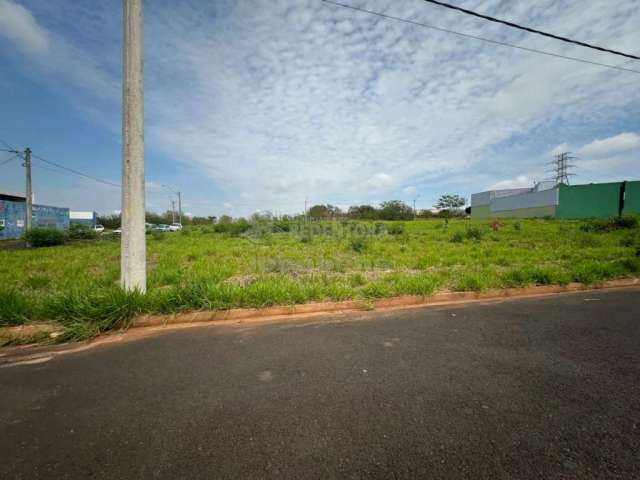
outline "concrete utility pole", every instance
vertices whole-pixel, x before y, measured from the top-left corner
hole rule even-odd
[[[171,204],[171,208],[172,224],[175,223],[175,200],[171,199],[170,200]]]
[[[123,108],[122,141],[123,146],[122,197],[121,271],[121,285],[125,290],[146,292],[146,249],[145,224],[144,137],[143,112],[143,65],[142,0],[123,0]]]
[[[26,201],[25,224],[25,233],[29,233],[32,229],[32,203],[33,199],[32,186],[31,152],[31,148],[27,147],[24,152],[24,165],[26,172]],[[30,243],[27,239],[27,246],[30,247]]]

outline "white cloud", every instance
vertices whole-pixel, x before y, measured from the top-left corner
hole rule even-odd
[[[417,191],[417,190],[416,186],[411,185],[404,188],[403,187],[402,193],[404,193],[406,195],[414,195]]]
[[[566,142],[557,146],[549,152],[548,156],[553,156],[570,151],[571,150],[571,146],[567,143]]]
[[[579,149],[577,153],[582,156],[589,157],[602,157],[617,154],[631,150],[640,148],[640,134],[630,132],[626,132],[615,136],[603,139],[597,139]]]
[[[389,175],[383,172],[380,172],[370,177],[365,183],[366,189],[375,193],[388,190],[394,183],[393,178]]]
[[[49,35],[46,29],[39,25],[29,10],[18,4],[13,0],[0,0],[0,36],[3,36],[15,45],[22,50],[32,54],[43,54],[47,52],[49,47]]]
[[[500,181],[493,184],[486,190],[493,190],[515,188],[521,188],[532,187],[534,184],[534,180],[526,175],[521,175],[514,178]]]

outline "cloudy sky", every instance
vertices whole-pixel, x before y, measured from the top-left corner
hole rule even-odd
[[[170,201],[160,185],[168,184],[184,193],[185,210],[198,214],[247,214],[257,210],[299,213],[308,202],[341,205],[417,198],[418,207],[430,207],[441,193],[469,194],[493,187],[526,186],[546,177],[546,164],[555,152],[569,150],[579,155],[576,183],[640,177],[640,75],[559,59],[468,39],[310,0],[201,0],[185,1],[155,0],[145,2],[145,93],[147,205],[152,210],[166,209]],[[120,182],[121,40],[121,2],[117,0],[0,0],[0,139],[19,149],[29,146],[41,157],[111,181]],[[533,27],[635,54],[640,54],[640,6],[636,0],[535,1],[451,0],[452,3]],[[639,70],[640,63],[481,21],[419,0],[343,0],[350,5],[510,43]],[[120,208],[120,189],[69,174],[34,160],[34,187],[37,202],[107,212]],[[23,170],[16,159],[0,167],[0,191],[23,191]],[[10,156],[0,152],[0,164]]]

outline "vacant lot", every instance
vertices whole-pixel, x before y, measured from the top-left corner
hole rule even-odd
[[[239,229],[218,233],[207,227],[175,233],[148,236],[148,295],[125,294],[116,287],[119,277],[119,242],[107,239],[40,249],[0,251],[0,324],[8,325],[37,320],[56,320],[65,325],[67,333],[61,338],[81,338],[125,324],[134,315],[143,312],[165,313],[193,309],[221,309],[356,298],[362,300],[404,294],[429,295],[438,290],[476,290],[537,284],[596,283],[604,280],[637,275],[640,268],[640,229],[633,225],[610,229],[592,228],[584,221],[528,220],[504,220],[499,222],[460,220],[428,220],[403,223],[338,221],[282,224],[260,223],[241,233]]]

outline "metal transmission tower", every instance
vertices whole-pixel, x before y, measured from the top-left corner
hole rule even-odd
[[[570,162],[578,158],[569,154],[572,152],[564,152],[556,155],[554,161],[548,163],[554,167],[549,171],[555,175],[555,177],[551,179],[557,184],[564,184],[569,185],[569,177],[576,175],[570,171],[570,170],[576,166]]]

